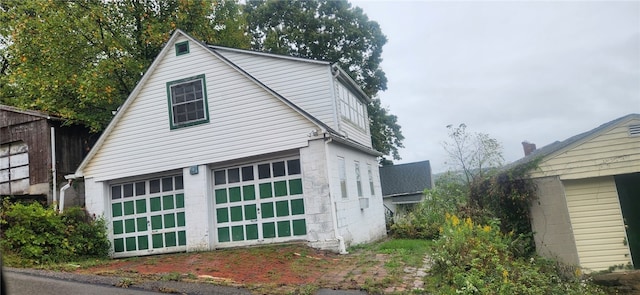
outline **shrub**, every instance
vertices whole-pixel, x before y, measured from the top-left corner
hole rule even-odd
[[[471,218],[460,219],[455,215],[446,214],[440,237],[435,243],[433,255],[434,263],[432,271],[434,275],[434,282],[433,287],[438,289],[438,294],[604,294],[594,286],[582,282],[577,276],[563,277],[556,264],[538,257],[528,259],[516,257],[513,250],[514,239],[512,234],[503,234],[500,230],[499,222],[493,221],[485,225],[475,224]]]
[[[438,179],[434,188],[430,190],[425,190],[425,195],[424,200],[407,213],[398,217],[390,227],[392,236],[396,238],[411,239],[434,239],[438,237],[439,233],[439,229],[443,224],[445,220],[445,213],[456,211],[458,206],[464,202],[466,194],[463,184],[456,179],[454,175],[450,174],[446,174]]]
[[[16,254],[32,263],[61,262],[85,256],[91,256],[102,257],[107,255],[109,247],[104,220],[90,218],[83,209],[76,207],[69,208],[62,214],[58,214],[52,207],[44,207],[38,203],[25,204],[19,203],[10,203],[5,200],[0,213],[0,225],[3,234],[0,243],[2,249]]]

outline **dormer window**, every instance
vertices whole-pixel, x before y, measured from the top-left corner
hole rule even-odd
[[[208,122],[209,120],[205,81],[205,74],[180,80],[167,82],[167,91],[168,95],[171,129],[179,128]]]
[[[340,102],[340,109],[341,117],[349,122],[362,129],[366,131],[366,123],[367,125],[365,105],[352,93],[345,86],[340,84],[338,88],[338,94]]]
[[[183,41],[185,42],[176,43],[175,46],[176,56],[184,55],[189,53],[189,42],[187,41]]]

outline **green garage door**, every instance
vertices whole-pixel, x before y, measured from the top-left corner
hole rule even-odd
[[[266,240],[277,242],[298,239],[306,237],[306,225],[301,171],[299,159],[292,158],[222,169],[214,170],[214,192],[216,240],[219,246],[232,246],[238,244],[250,244],[254,242]]]
[[[113,235],[112,243],[115,257],[135,256],[153,254],[182,251],[186,250],[186,237],[183,180],[182,176],[169,176],[153,179],[117,184],[111,186],[112,231]]]

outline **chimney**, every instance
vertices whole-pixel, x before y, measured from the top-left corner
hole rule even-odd
[[[524,151],[525,156],[527,156],[534,152],[536,149],[536,145],[527,141],[523,141],[522,144]]]

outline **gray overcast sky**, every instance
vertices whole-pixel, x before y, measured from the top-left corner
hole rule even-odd
[[[630,113],[640,113],[640,1],[561,1],[382,1],[351,1],[352,5],[361,7],[371,20],[377,21],[388,39],[384,49],[382,67],[388,77],[388,90],[380,94],[383,105],[397,116],[405,137],[401,163],[430,160],[434,174],[451,168],[441,142],[448,140],[446,125],[466,123],[469,131],[486,133],[503,144],[505,160],[511,162],[523,156],[521,141],[528,140],[540,147],[594,128],[604,123]]]

